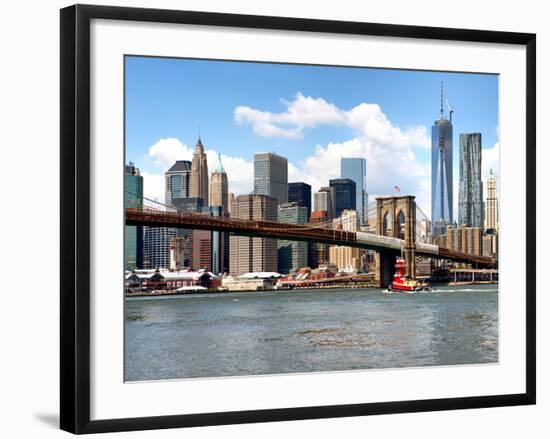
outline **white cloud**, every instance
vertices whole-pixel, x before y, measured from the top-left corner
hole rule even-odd
[[[329,124],[334,125],[345,123],[346,117],[345,113],[334,105],[321,98],[304,97],[301,93],[297,93],[293,101],[280,100],[286,107],[286,111],[279,113],[273,113],[266,111],[262,111],[245,106],[239,106],[234,109],[234,118],[237,123],[241,125],[248,123],[252,125],[253,131],[257,134],[264,137],[282,137],[294,139],[303,137],[302,129],[307,128],[312,128],[321,124]]]
[[[144,179],[143,189],[145,198],[163,203],[164,203],[165,199],[164,184],[164,176],[160,174],[151,173],[142,171],[141,174]]]
[[[482,180],[486,181],[492,168],[493,174],[498,181],[499,175],[499,141],[490,148],[482,149]]]
[[[156,166],[166,170],[177,160],[191,160],[193,150],[176,138],[161,138],[156,143],[149,147],[148,156]]]
[[[303,129],[315,127],[321,125],[347,125],[360,135],[367,135],[376,140],[405,148],[412,144],[416,146],[429,147],[430,143],[424,126],[411,127],[403,130],[396,126],[392,125],[377,103],[362,103],[348,111],[341,109],[322,98],[315,98],[298,93],[292,101],[280,100],[286,107],[285,111],[278,113],[263,111],[246,106],[237,106],[234,111],[234,119],[239,125],[250,124],[256,134],[265,137],[283,137],[295,139],[303,137]]]

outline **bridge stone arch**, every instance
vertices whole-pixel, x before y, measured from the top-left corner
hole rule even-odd
[[[377,206],[377,216],[376,233],[380,235],[403,239],[403,257],[405,261],[405,271],[407,276],[414,278],[416,274],[415,259],[416,241],[416,206],[415,197],[411,195],[398,196],[380,197],[376,198]],[[381,287],[389,285],[393,276],[396,253],[386,252],[384,253],[378,253],[376,257],[376,276],[377,282]]]

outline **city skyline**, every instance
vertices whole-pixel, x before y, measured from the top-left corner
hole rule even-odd
[[[334,158],[349,157],[365,158],[367,165],[367,189],[370,197],[391,194],[397,185],[403,193],[415,194],[422,209],[429,215],[429,163],[430,144],[428,128],[436,117],[439,104],[439,82],[444,81],[446,93],[454,106],[454,144],[458,145],[458,134],[469,130],[483,133],[483,181],[487,178],[489,168],[493,167],[498,182],[498,77],[489,75],[382,70],[378,69],[282,65],[127,57],[126,97],[129,109],[126,122],[127,145],[126,158],[136,163],[144,177],[144,193],[146,197],[162,200],[165,173],[176,160],[191,160],[200,125],[202,139],[209,164],[217,163],[217,155],[221,154],[229,180],[229,190],[236,196],[253,192],[253,156],[255,152],[274,151],[288,159],[288,182],[304,181],[312,186],[312,193],[327,185],[330,178],[340,178],[340,161]],[[273,78],[284,75],[285,81],[277,81],[273,87],[258,89],[256,73]],[[241,72],[232,89],[220,93],[220,88],[229,78],[235,82],[235,71]],[[455,211],[458,198],[458,170],[454,170]],[[424,95],[412,104],[408,102],[411,95]],[[206,81],[212,82],[212,87],[197,87]],[[187,98],[178,104],[178,96],[184,92]],[[215,72],[228,73],[228,77],[217,74],[214,82],[212,76]],[[331,86],[326,83],[331,79],[341,81]],[[392,164],[397,169],[391,174],[387,174]],[[454,167],[458,168],[458,158],[454,157]]]

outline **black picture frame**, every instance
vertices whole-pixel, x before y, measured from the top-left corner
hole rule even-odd
[[[536,50],[536,34],[352,22],[184,11],[85,5],[75,5],[60,10],[60,61],[61,201],[60,344],[60,425],[62,429],[76,434],[152,429],[340,417],[535,404],[536,398],[536,297]],[[456,41],[512,44],[526,46],[526,163],[527,169],[526,214],[526,358],[525,393],[501,395],[324,406],[144,417],[137,418],[90,420],[90,134],[90,23],[91,19],[121,20],[299,31]]]

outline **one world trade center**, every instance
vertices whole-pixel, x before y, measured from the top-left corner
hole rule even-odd
[[[445,233],[446,225],[452,223],[453,219],[453,159],[452,140],[453,136],[452,121],[452,109],[450,111],[448,120],[445,116],[443,109],[443,86],[441,86],[441,96],[440,119],[436,120],[432,128],[432,148],[431,171],[431,209],[433,232],[435,237]]]

